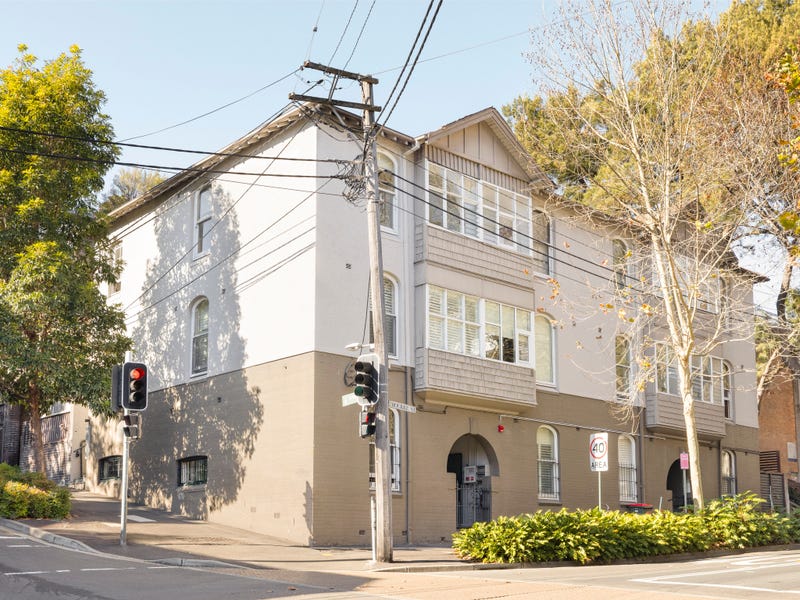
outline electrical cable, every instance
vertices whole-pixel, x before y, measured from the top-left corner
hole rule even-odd
[[[127,137],[119,141],[126,142],[147,137],[173,129],[200,119],[220,111],[236,104],[277,84],[299,72],[301,69],[295,69],[289,73],[270,83],[242,97],[199,115],[175,124],[148,133]]]

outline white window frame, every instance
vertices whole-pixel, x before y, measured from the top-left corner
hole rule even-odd
[[[99,459],[98,464],[98,483],[101,483],[109,481],[115,481],[120,479],[122,468],[122,455],[109,455]]]
[[[534,338],[532,312],[528,310],[436,286],[428,285],[426,291],[426,347],[472,357],[525,366],[531,366],[533,362],[533,354],[531,346]],[[502,340],[513,334],[513,357],[504,354]],[[499,322],[489,321],[491,317],[487,316],[489,305],[497,306]],[[498,336],[497,359],[492,355],[494,346],[488,342],[489,337],[494,335]]]
[[[122,265],[123,257],[123,251],[122,242],[118,240],[113,244],[112,251],[112,259],[114,267],[119,267]],[[108,290],[109,296],[119,293],[122,288],[121,273],[117,276],[116,281],[108,283]]]
[[[398,196],[396,186],[396,174],[397,170],[396,163],[392,157],[383,152],[378,152],[378,163],[379,197],[380,201],[379,208],[379,215],[381,227],[385,230],[392,232],[398,232],[397,213],[397,202]]]
[[[208,457],[202,455],[186,457],[178,460],[178,487],[189,487],[206,485],[208,481]],[[203,476],[202,480],[196,475],[201,472]]]
[[[614,283],[616,291],[620,292],[628,288],[628,264],[629,260],[628,247],[625,241],[617,238],[612,240],[612,265],[614,277]]]
[[[632,390],[632,355],[630,338],[625,335],[615,335],[615,399],[623,401],[629,398]]]
[[[193,254],[196,259],[209,254],[209,250],[210,242],[208,234],[210,227],[212,212],[212,204],[213,198],[211,185],[198,190],[195,196],[193,210]],[[208,202],[204,203],[206,197]]]
[[[721,463],[720,467],[721,481],[720,496],[734,496],[737,492],[736,469],[736,458],[734,453],[729,450],[723,450],[721,454]]]
[[[535,315],[534,320],[534,348],[536,380],[539,385],[555,386],[557,381],[556,364],[556,331],[551,317],[546,314],[540,313]],[[551,376],[550,380],[542,378],[540,358],[547,360]],[[543,348],[540,342],[539,327],[547,329],[548,336],[547,345]]]
[[[390,440],[391,484],[391,492],[396,493],[401,493],[401,472],[400,417],[399,412],[395,409],[389,408],[390,418]],[[375,460],[375,441],[369,443],[369,490],[376,490]]]
[[[638,496],[637,488],[638,480],[638,476],[636,460],[636,444],[634,439],[629,435],[624,434],[619,436],[617,441],[620,502],[627,503],[632,503],[637,502]],[[629,463],[623,461],[623,445],[628,445]]]
[[[731,364],[728,361],[722,360],[722,372],[721,376],[722,382],[722,399],[725,419],[732,421],[734,418],[734,406],[733,383],[733,372]]]
[[[553,228],[553,223],[551,218],[544,212],[540,210],[533,210],[531,216],[531,244],[534,267],[535,272],[541,275],[550,276],[553,272],[553,254],[552,250]],[[546,239],[539,239],[536,229],[537,225],[546,233]],[[545,223],[537,223],[537,219],[542,219]]]
[[[729,364],[722,358],[711,355],[691,355],[692,392],[694,400],[710,404],[725,406],[726,391],[730,398],[732,410],[732,372]],[[666,343],[657,343],[655,347],[656,379],[656,392],[672,395],[680,395],[677,367],[674,362],[672,349]],[[730,388],[726,390],[725,368],[729,376],[728,380]]]
[[[538,242],[532,240],[532,197],[469,176],[426,160],[427,183],[426,188],[427,203],[426,216],[429,224],[525,255],[531,255],[533,246]],[[550,222],[548,218],[547,261],[547,273],[550,274]]]
[[[383,282],[384,304],[385,311],[384,318],[384,337],[387,342],[387,351],[390,358],[397,358],[399,345],[398,334],[399,336],[398,317],[399,287],[396,281],[390,275],[385,275]],[[371,295],[370,294],[368,315],[369,323],[369,339],[370,343],[374,343],[374,331],[373,324]]]
[[[190,312],[191,324],[190,365],[190,377],[197,377],[205,376],[208,372],[209,354],[210,345],[209,343],[210,313],[209,315],[210,304],[207,297],[203,296],[198,298],[192,303]],[[196,366],[197,351],[197,343],[204,340],[205,344],[205,368],[200,368]],[[198,311],[204,304],[206,312],[205,318],[206,324],[205,329],[198,329]]]
[[[560,490],[558,432],[550,426],[542,425],[537,430],[537,460],[538,482],[538,496],[539,500],[550,501],[560,501]],[[543,445],[539,435],[544,431],[549,432],[552,437],[552,449],[551,456],[547,457],[543,452]],[[550,491],[543,492],[544,487]],[[544,471],[549,471],[548,475]],[[547,484],[543,486],[543,482]]]

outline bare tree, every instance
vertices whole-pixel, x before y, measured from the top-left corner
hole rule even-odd
[[[743,229],[748,214],[740,202],[753,194],[754,179],[740,174],[720,146],[735,143],[733,139],[719,140],[711,96],[727,51],[726,37],[706,19],[692,18],[679,3],[654,2],[616,3],[606,0],[566,2],[557,25],[543,33],[530,57],[543,84],[542,98],[519,99],[505,111],[514,128],[539,164],[551,173],[562,194],[555,201],[582,208],[584,218],[612,218],[630,239],[628,263],[638,263],[634,278],[626,273],[626,285],[616,287],[615,300],[626,330],[637,331],[640,384],[653,379],[659,367],[668,364],[675,374],[683,412],[695,507],[703,508],[704,499],[695,408],[704,359],[722,342],[752,334],[752,306],[728,299],[749,299],[753,280],[738,265],[730,246]],[[639,395],[635,385],[629,396],[632,403]]]

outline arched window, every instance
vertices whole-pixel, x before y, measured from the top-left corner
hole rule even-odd
[[[635,453],[635,442],[629,435],[620,435],[618,439],[618,461],[620,502],[637,502],[637,471]]]
[[[537,431],[538,465],[539,494],[539,499],[546,500],[560,500],[559,474],[559,466],[557,436],[555,430],[547,426],[540,426]]]
[[[628,249],[625,243],[619,239],[613,239],[612,244],[614,280],[617,292],[627,288],[627,281],[628,269],[627,265],[628,259]]]
[[[615,372],[615,388],[616,398],[622,400],[627,399],[630,394],[631,388],[631,355],[629,339],[623,335],[617,335],[615,339],[615,357],[616,361]]]
[[[731,365],[726,361],[722,361],[722,366],[721,374],[722,382],[722,400],[724,408],[724,417],[727,419],[733,419],[733,398],[732,375]]]
[[[537,273],[547,275],[551,274],[551,223],[549,217],[542,211],[534,210],[532,213],[532,257],[534,269]]]
[[[380,209],[380,225],[389,229],[396,229],[396,202],[397,196],[395,171],[396,169],[394,161],[387,155],[380,153],[378,155],[378,170]]]
[[[726,450],[722,452],[721,459],[721,495],[724,496],[734,495],[737,493],[736,486],[736,471],[735,456],[733,452]]]
[[[207,298],[199,298],[193,305],[191,313],[192,315],[192,335],[191,358],[191,376],[205,374],[208,369],[208,357],[209,303]]]
[[[554,329],[551,319],[547,315],[537,314],[534,320],[535,333],[534,334],[536,379],[538,383],[554,385],[555,383],[554,344]]]
[[[397,356],[398,319],[397,308],[398,303],[397,292],[397,286],[392,279],[385,277],[383,282],[384,292],[384,307],[385,311],[384,326],[384,334],[388,355],[393,357]],[[369,316],[369,323],[370,343],[374,343],[374,331],[372,317],[372,303],[370,297]]]
[[[194,256],[199,257],[209,252],[209,246],[208,233],[211,227],[212,201],[212,192],[211,187],[206,187],[199,191],[195,199],[194,214]]]

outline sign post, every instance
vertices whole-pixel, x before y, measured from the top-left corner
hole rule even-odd
[[[591,471],[598,473],[598,509],[602,510],[601,472],[608,470],[608,432],[590,433],[589,451],[590,465]]]
[[[680,466],[682,473],[683,501],[683,506],[684,512],[687,512],[688,507],[687,506],[688,502],[687,491],[687,480],[686,475],[689,468],[689,454],[684,452],[680,454]]]

